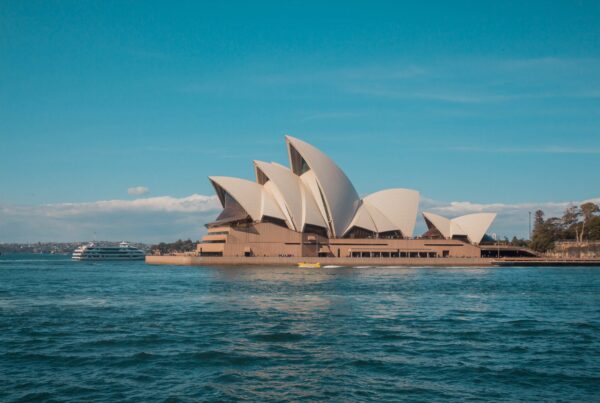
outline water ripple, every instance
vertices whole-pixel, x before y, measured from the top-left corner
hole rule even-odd
[[[600,401],[597,391],[600,377],[600,270],[592,268],[351,268],[331,267],[320,270],[270,267],[199,268],[195,267],[152,267],[139,263],[74,263],[60,257],[0,257],[0,401],[166,401],[173,402],[250,400],[255,401],[316,400],[351,401],[433,401],[496,400]]]

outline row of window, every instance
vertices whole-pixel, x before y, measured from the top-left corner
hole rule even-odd
[[[402,252],[393,251],[395,252],[375,251],[355,251],[351,252],[351,258],[436,258],[440,256],[435,252],[416,252],[412,251]],[[443,251],[442,257],[449,257],[449,251]]]

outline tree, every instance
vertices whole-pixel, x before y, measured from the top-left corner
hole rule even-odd
[[[563,223],[561,219],[555,217],[551,217],[544,221],[544,213],[541,209],[535,212],[535,224],[531,244],[531,248],[537,251],[545,252],[553,248],[556,240],[560,239],[562,232],[562,227]]]
[[[540,226],[544,224],[544,213],[542,210],[538,210],[535,212],[534,225],[534,232],[536,228],[536,227]]]
[[[535,213],[535,222],[532,237],[531,248],[537,251],[544,252],[554,247],[554,231],[552,230],[554,226],[554,219],[551,223],[552,217],[548,221],[544,220],[544,212],[541,210],[537,210]]]
[[[524,239],[517,238],[516,236],[513,236],[512,240],[510,241],[510,245],[520,247],[528,247],[530,242]]]
[[[588,202],[580,206],[583,217],[582,229],[581,229],[579,242],[583,242],[583,236],[585,232],[586,226],[589,228],[589,225],[596,212],[600,211],[599,206],[594,203]]]
[[[158,244],[151,247],[152,250],[158,250],[161,254],[176,253],[193,251],[196,247],[197,243],[190,240],[182,240],[180,239],[172,243],[166,243],[162,242]]]
[[[588,227],[588,240],[593,241],[599,241],[600,239],[600,216],[591,216],[593,217],[589,220]]]
[[[567,207],[562,217],[563,235],[563,239],[572,239],[579,240],[579,220],[581,216],[581,210],[576,205],[572,205]]]

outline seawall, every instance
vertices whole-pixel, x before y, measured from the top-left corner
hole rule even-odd
[[[255,265],[266,266],[271,265],[286,266],[296,266],[299,262],[316,263],[323,265],[350,266],[468,266],[491,266],[494,259],[484,258],[336,258],[294,257],[206,257],[177,255],[175,256],[146,256],[146,264],[156,265],[212,266],[231,265]]]

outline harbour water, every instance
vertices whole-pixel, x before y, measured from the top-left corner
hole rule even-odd
[[[408,400],[425,401],[480,399],[499,401],[536,400],[600,401],[600,268],[342,268],[302,269],[291,267],[194,267],[148,266],[141,262],[71,262],[67,256],[9,255],[0,257],[0,401],[64,400],[87,401],[164,401],[231,400],[270,401],[293,400],[378,401]]]

